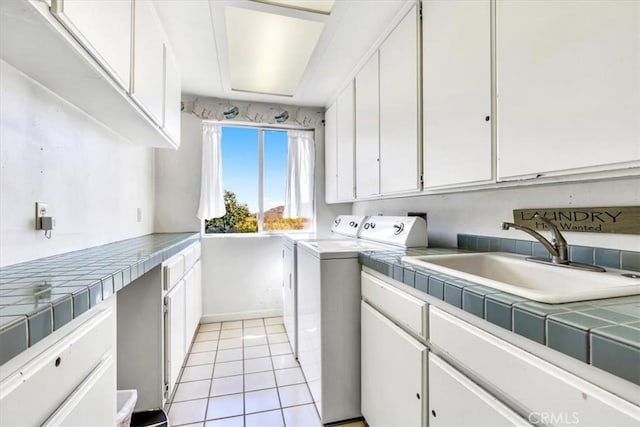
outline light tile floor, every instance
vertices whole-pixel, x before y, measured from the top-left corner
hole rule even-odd
[[[172,426],[225,427],[314,427],[321,426],[309,389],[299,365],[293,356],[281,317],[203,324],[199,328],[184,366],[172,400],[165,407]],[[365,427],[363,422],[344,424],[343,427]]]

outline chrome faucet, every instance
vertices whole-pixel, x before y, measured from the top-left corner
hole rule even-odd
[[[552,236],[551,243],[546,238],[536,231],[526,226],[520,226],[516,224],[508,222],[502,222],[502,230],[509,230],[510,228],[514,228],[526,232],[540,242],[550,254],[553,263],[558,264],[566,264],[569,262],[567,252],[567,243],[558,228],[548,219],[536,213],[533,217],[543,222],[551,230]]]
[[[502,229],[507,230],[514,228],[527,233],[540,242],[551,255],[551,261],[543,258],[530,257],[526,259],[534,262],[545,263],[560,266],[602,272],[607,270],[598,266],[573,262],[569,260],[567,250],[567,243],[560,231],[550,220],[536,213],[533,217],[544,223],[550,230],[552,234],[551,242],[538,232],[528,227],[519,225],[509,222],[502,222]]]

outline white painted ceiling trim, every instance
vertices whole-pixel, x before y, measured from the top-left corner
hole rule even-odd
[[[182,72],[183,95],[191,95],[259,102],[283,103],[304,106],[327,106],[331,103],[400,20],[406,11],[415,5],[415,0],[337,0],[330,15],[247,0],[154,0],[159,15],[163,23]],[[312,54],[302,78],[293,97],[240,92],[231,90],[227,49],[225,14],[224,10],[226,6],[240,7],[272,13],[276,11],[285,16],[324,22],[325,27]]]

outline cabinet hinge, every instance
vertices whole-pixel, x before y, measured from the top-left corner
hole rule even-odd
[[[419,18],[422,19],[423,17],[423,6],[421,0],[419,3]]]
[[[164,385],[164,395],[165,399],[168,399],[169,397],[169,385],[170,384],[166,383]]]
[[[421,186],[425,185],[424,184],[424,181],[423,174],[420,174],[420,178],[419,181]]]

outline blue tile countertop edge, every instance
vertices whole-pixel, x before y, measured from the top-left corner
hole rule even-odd
[[[0,268],[0,366],[6,362],[109,297],[191,244],[200,240],[200,233],[156,233],[98,246],[7,266]]]
[[[494,324],[586,363],[597,367],[640,386],[640,295],[560,304],[544,304],[506,293],[468,281],[402,262],[402,256],[433,255],[470,251],[465,249],[426,248],[388,251],[367,251],[360,253],[359,260],[361,264],[407,285]]]

